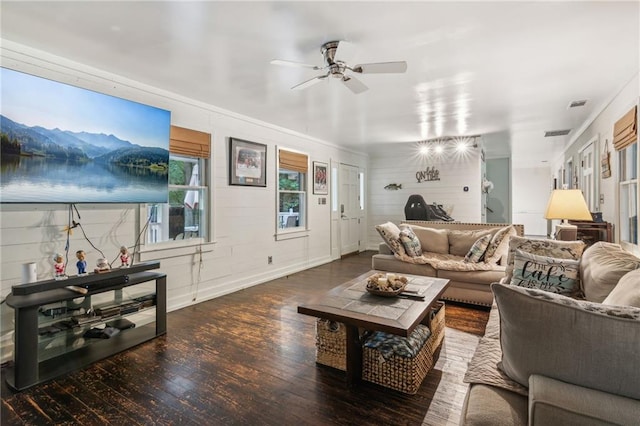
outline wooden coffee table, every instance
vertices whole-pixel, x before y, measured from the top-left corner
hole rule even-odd
[[[298,306],[299,313],[344,323],[346,328],[346,378],[349,385],[355,384],[361,380],[362,368],[362,348],[359,329],[382,331],[408,337],[420,323],[424,321],[434,304],[442,295],[449,284],[449,280],[423,276],[399,274],[408,278],[407,290],[414,290],[424,296],[424,300],[398,297],[385,297],[373,295],[366,291],[366,279],[378,271],[372,270],[329,291],[326,295]]]

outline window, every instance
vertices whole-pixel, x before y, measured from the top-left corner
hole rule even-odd
[[[638,245],[638,158],[637,127],[637,106],[635,106],[614,124],[613,141],[614,148],[618,152],[619,200],[620,215],[619,222],[620,242]]]
[[[277,226],[278,232],[295,229],[297,230],[306,229],[306,211],[307,189],[308,159],[307,155],[282,149],[278,151],[278,211]]]
[[[638,244],[638,143],[633,143],[618,152],[619,158],[619,175],[620,225],[620,240],[626,242],[633,244]]]
[[[185,240],[197,238],[208,240],[208,218],[211,207],[208,198],[209,193],[207,183],[208,159],[210,155],[210,134],[172,126],[171,131],[169,171],[169,202],[164,204],[152,204],[147,207],[148,228],[147,237],[147,242],[152,244],[176,240]]]

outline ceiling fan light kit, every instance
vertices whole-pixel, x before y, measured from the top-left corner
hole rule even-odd
[[[367,86],[351,74],[354,73],[363,74],[372,73],[404,73],[407,69],[407,65],[405,61],[359,64],[353,67],[348,66],[346,59],[354,53],[355,49],[353,44],[343,41],[331,41],[322,45],[320,49],[324,59],[325,66],[318,66],[292,61],[277,59],[272,60],[271,64],[276,65],[294,67],[310,68],[314,70],[326,70],[325,74],[317,76],[293,86],[292,89],[299,90],[307,88],[314,85],[330,76],[340,80],[352,93],[358,94],[368,90]]]

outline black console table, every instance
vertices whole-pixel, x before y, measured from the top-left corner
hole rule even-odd
[[[108,272],[71,277],[64,280],[48,280],[13,286],[11,294],[6,299],[7,305],[13,308],[15,321],[14,364],[7,370],[7,384],[13,389],[19,391],[78,369],[166,333],[166,274],[149,271],[160,267],[158,261],[136,264],[129,268],[115,269]],[[126,316],[142,312],[155,306],[155,321],[133,328],[123,330],[109,338],[88,338],[83,335],[89,329]],[[123,289],[155,280],[155,290],[139,297],[123,298]],[[107,293],[108,303],[92,304],[92,296],[112,291],[112,297]],[[76,286],[87,290],[86,294],[71,290],[66,286]],[[76,303],[77,298],[82,298],[80,303]]]

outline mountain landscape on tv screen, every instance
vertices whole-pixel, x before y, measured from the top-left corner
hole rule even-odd
[[[11,154],[46,157],[68,160],[106,162],[114,164],[128,165],[140,167],[155,165],[160,168],[168,166],[169,153],[166,149],[140,146],[111,135],[82,132],[65,131],[58,129],[48,129],[38,126],[29,127],[15,122],[0,114],[0,132],[2,139],[1,151],[3,155]]]
[[[167,149],[139,145],[110,134],[84,132],[74,132],[57,128],[49,129],[39,126],[26,126],[0,114],[1,161],[0,184],[2,202],[166,202],[168,175],[169,153]]]

